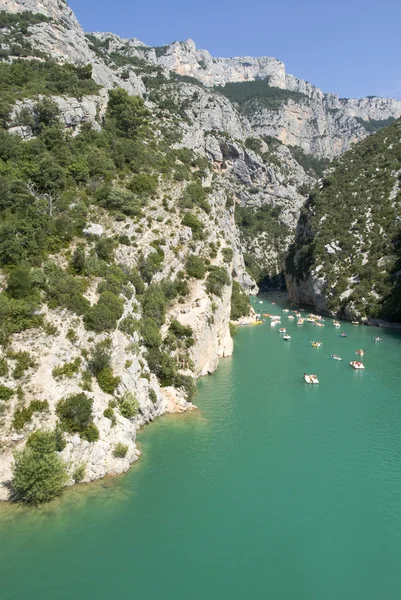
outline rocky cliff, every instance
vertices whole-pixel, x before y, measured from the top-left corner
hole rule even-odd
[[[282,272],[284,255],[291,242],[306,195],[327,164],[320,158],[336,156],[367,134],[367,122],[376,127],[401,113],[399,102],[383,99],[342,100],[286,73],[283,63],[269,57],[217,59],[188,41],[150,49],[136,38],[124,39],[109,33],[85,34],[64,0],[0,0],[0,24],[2,109],[0,113],[1,202],[0,261],[0,498],[8,498],[14,450],[23,448],[30,434],[39,429],[63,430],[59,450],[68,467],[71,484],[125,471],[139,454],[135,442],[137,428],[165,412],[191,409],[195,378],[213,371],[221,358],[233,352],[229,326],[233,278],[250,294],[258,291],[254,279],[269,281]],[[59,407],[87,407],[85,424]]]
[[[377,323],[381,320],[400,322],[401,318],[400,305],[400,234],[401,200],[400,185],[401,163],[401,120],[397,121],[357,145],[336,161],[329,172],[312,192],[301,215],[295,240],[286,262],[286,278],[290,297],[296,302],[314,305],[320,312],[328,313],[350,319]]]
[[[175,42],[159,48],[147,47],[137,39],[122,39],[115,35],[95,32],[94,36],[103,44],[102,53],[109,56],[114,53],[121,53],[127,57],[133,57],[163,68],[164,72],[172,72],[184,77],[191,77],[196,79],[209,89],[219,87],[222,93],[227,84],[248,84],[249,91],[246,112],[253,130],[259,135],[275,137],[287,145],[299,146],[306,152],[321,157],[332,158],[339,155],[368,134],[370,122],[375,122],[377,127],[384,122],[401,116],[401,102],[397,100],[372,97],[360,99],[340,99],[335,93],[325,93],[311,84],[287,73],[283,62],[271,57],[244,57],[222,58],[212,57],[208,51],[197,49],[194,41],[189,39],[183,42]],[[277,88],[283,92],[277,105],[273,107],[266,107],[260,98],[252,98],[252,82],[266,80],[271,88]]]

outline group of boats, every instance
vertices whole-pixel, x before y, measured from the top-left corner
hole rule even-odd
[[[312,323],[317,327],[325,327],[325,320],[319,315],[309,313],[307,317],[303,317],[299,310],[282,309],[285,316],[290,320],[296,319],[296,325],[301,326],[306,322]],[[265,319],[270,319],[271,325],[273,327],[281,324],[282,315],[267,313],[262,313],[262,315],[256,315],[257,319],[256,324],[262,324]],[[314,385],[319,384],[319,380],[316,374],[303,373],[304,381],[308,384]],[[362,360],[351,360],[348,364],[356,370],[365,370]],[[285,341],[291,340],[291,335],[288,334],[285,327],[280,327],[279,331]],[[317,348],[321,347],[323,343],[321,340],[309,340],[312,347]],[[343,361],[342,357],[336,354],[330,354],[331,359],[338,361]],[[365,353],[363,349],[357,349],[356,354],[361,359]],[[333,325],[336,329],[341,327],[341,323],[337,320],[333,320]],[[372,339],[376,343],[383,340],[379,336]],[[339,337],[346,338],[347,332],[341,332]],[[352,325],[359,325],[359,322],[353,321]]]

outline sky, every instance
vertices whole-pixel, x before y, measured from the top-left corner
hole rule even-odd
[[[331,0],[250,0],[203,0],[196,2],[187,0],[69,0],[69,4],[86,32],[97,31],[113,32],[123,37],[136,37],[148,45],[158,46],[178,40],[193,39],[198,48],[206,49],[214,56],[272,56],[284,62],[288,72],[317,86],[325,92],[336,92],[341,97],[360,97],[371,95],[401,98],[401,0]]]

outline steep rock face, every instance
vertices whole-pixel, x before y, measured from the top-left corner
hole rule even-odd
[[[273,111],[262,107],[255,108],[249,119],[252,127],[260,136],[271,136],[280,140],[283,144],[302,148],[305,153],[332,159],[345,151],[354,143],[366,137],[367,133],[365,128],[352,117],[358,116],[357,110],[355,115],[347,115],[340,109],[328,107],[325,98],[314,100],[306,97],[300,101],[296,102],[290,98],[277,109]],[[382,113],[386,115],[392,111],[387,107],[386,111]],[[401,103],[394,113],[401,112]]]
[[[98,59],[89,47],[83,30],[70,7],[64,0],[44,0],[40,2],[36,0],[0,0],[0,10],[5,10],[11,13],[17,13],[25,11],[42,14],[52,21],[35,24],[29,27],[30,34],[30,43],[35,47],[57,61],[68,62],[78,65],[92,64],[93,72],[93,77],[97,83],[107,88],[111,88],[117,83],[132,94],[143,94],[145,90],[143,83],[134,73],[130,74],[129,80],[121,81],[103,61]]]
[[[282,88],[286,87],[284,64],[275,58],[269,57],[256,58],[252,57],[213,58],[207,50],[197,50],[194,40],[189,39],[183,42],[175,42],[162,48],[161,53],[157,60],[158,64],[181,75],[185,75],[195,77],[205,85],[209,86],[222,85],[234,81],[246,81],[258,78],[269,78],[272,86]]]
[[[252,129],[261,136],[274,136],[287,145],[300,146],[305,152],[330,159],[339,155],[355,143],[368,135],[368,130],[359,120],[379,122],[401,117],[401,102],[397,100],[372,97],[360,99],[340,99],[337,94],[323,92],[311,84],[287,73],[283,63],[272,57],[244,57],[222,58],[212,57],[208,51],[197,49],[194,41],[190,39],[183,42],[175,42],[156,49],[144,46],[138,39],[123,39],[111,34],[95,33],[96,37],[107,45],[106,53],[119,52],[126,56],[135,57],[150,64],[160,66],[168,78],[170,72],[195,78],[208,88],[234,83],[241,83],[264,79],[268,79],[270,86],[284,91],[295,92],[301,95],[296,101],[283,97],[279,106],[271,109],[256,100],[248,105],[246,112]]]
[[[52,99],[58,106],[60,113],[60,117],[66,127],[75,135],[80,132],[80,126],[85,123],[90,124],[96,131],[101,129],[100,124],[104,116],[108,99],[107,90],[101,89],[98,95],[92,95],[84,96],[79,100],[71,97],[53,96]],[[30,139],[33,135],[31,127],[21,126],[12,124],[18,121],[18,117],[22,110],[27,110],[32,113],[35,103],[32,99],[27,99],[22,101],[17,101],[10,115],[10,123],[9,132],[19,135],[25,139]],[[44,99],[40,95],[39,99]]]

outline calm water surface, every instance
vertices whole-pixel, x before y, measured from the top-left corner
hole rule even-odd
[[[285,343],[275,326],[265,325],[244,328],[236,335],[234,358],[222,361],[217,373],[200,381],[197,403],[201,411],[182,416],[166,416],[145,429],[138,437],[144,457],[124,476],[68,491],[62,500],[36,511],[0,506],[0,586],[2,600],[40,600],[132,598],[177,600],[261,598],[276,600],[398,600],[401,596],[401,334],[342,324],[349,337],[342,339],[329,320],[320,330],[307,322],[301,327],[283,317],[283,322],[293,339]],[[366,349],[364,372],[355,372],[348,364],[358,348]],[[320,386],[306,386],[301,378],[305,371],[318,373]],[[270,312],[279,313],[285,305],[272,307],[270,300],[257,307]],[[307,338],[324,340],[322,348],[312,349]],[[333,351],[344,358],[343,363],[329,359]],[[372,338],[380,332],[384,342],[374,345]]]

